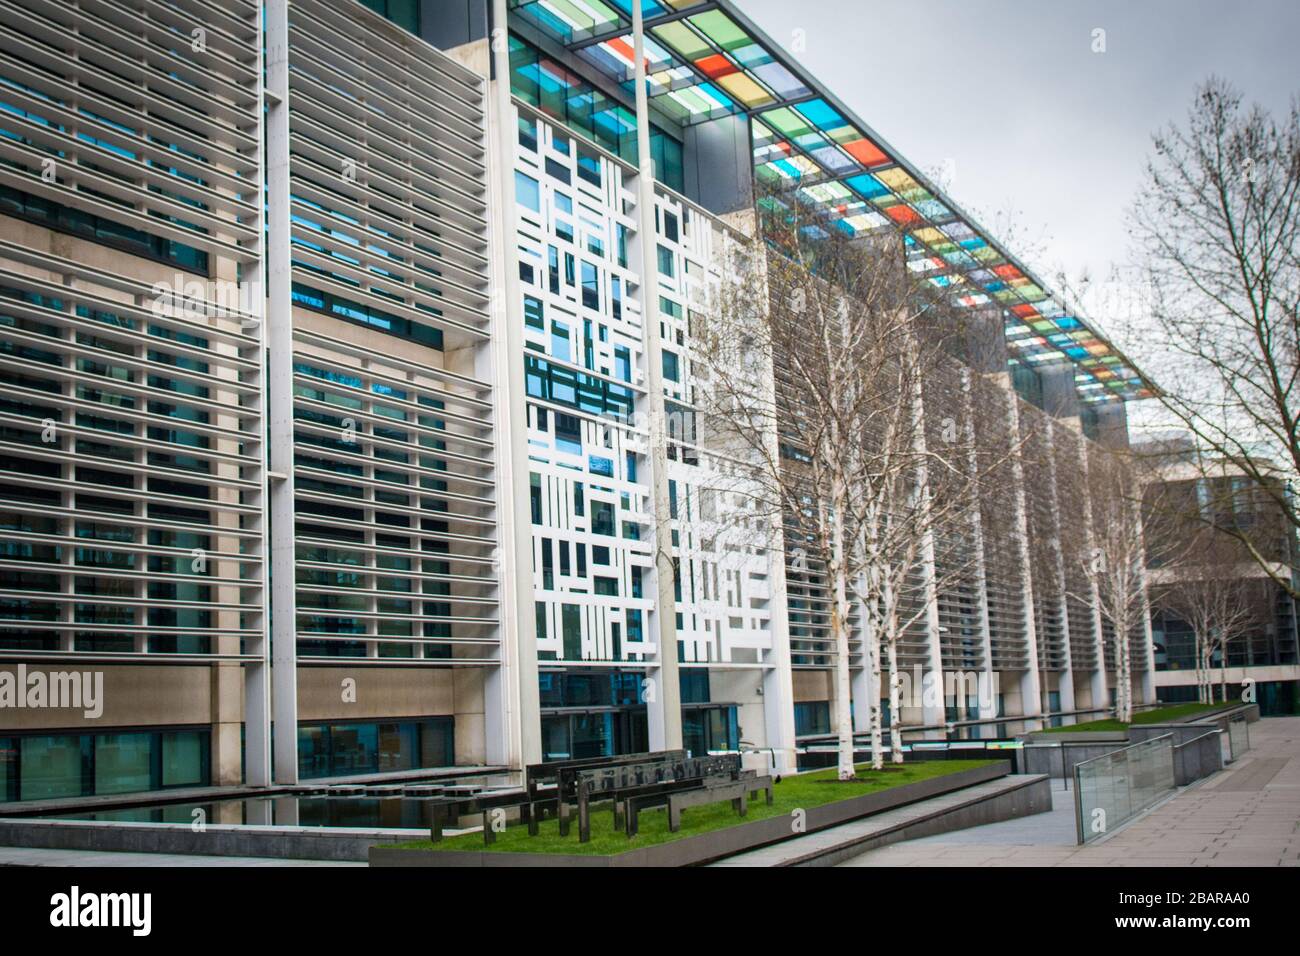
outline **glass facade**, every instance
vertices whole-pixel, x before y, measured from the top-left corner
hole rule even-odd
[[[808,701],[794,703],[795,729],[796,736],[817,735],[830,734],[831,727],[830,705],[828,701]]]
[[[304,779],[450,767],[454,765],[454,717],[436,717],[410,720],[299,724],[299,776]]]
[[[127,731],[101,734],[36,734],[0,737],[0,802],[94,796],[202,786],[210,784],[210,731],[206,729],[182,730]]]
[[[636,119],[633,112],[576,74],[566,69],[517,36],[510,35],[511,89],[515,95],[572,130],[582,134],[627,162],[637,165]],[[684,188],[682,141],[651,124],[651,152],[657,180],[680,193]],[[598,166],[592,157],[579,164],[578,175],[591,180]]]

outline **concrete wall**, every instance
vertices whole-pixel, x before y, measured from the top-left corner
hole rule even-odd
[[[100,718],[88,718],[82,709],[49,708],[33,709],[5,709],[0,724],[0,731],[27,732],[45,730],[98,733],[114,728],[159,725],[202,725],[212,721],[211,677],[207,666],[102,665],[72,660],[66,662],[27,665],[27,673],[75,672],[102,676],[103,709]],[[18,664],[0,664],[0,672],[16,674]]]
[[[829,701],[831,695],[832,673],[825,671],[795,670],[792,675],[793,689],[795,702]]]

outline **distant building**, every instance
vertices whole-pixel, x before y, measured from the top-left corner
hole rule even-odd
[[[1297,537],[1276,501],[1229,463],[1204,458],[1190,434],[1177,433],[1137,442],[1133,450],[1153,463],[1160,480],[1159,493],[1172,546],[1149,558],[1156,693],[1161,702],[1196,701],[1196,639],[1188,604],[1195,606],[1199,590],[1215,588],[1224,578],[1235,581],[1236,595],[1233,600],[1245,618],[1239,632],[1213,653],[1210,670],[1216,699],[1226,690],[1230,699],[1239,699],[1248,681],[1264,715],[1300,713],[1300,655],[1294,599],[1229,531],[1243,534],[1260,554],[1270,560],[1272,575],[1290,581],[1296,564]],[[1284,478],[1279,475],[1272,491],[1278,495],[1288,494]]]

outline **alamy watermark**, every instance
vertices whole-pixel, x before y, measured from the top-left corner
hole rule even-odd
[[[0,709],[65,709],[82,710],[85,719],[97,719],[102,716],[104,703],[103,682],[103,671],[28,671],[27,664],[18,664],[14,672],[0,671]]]

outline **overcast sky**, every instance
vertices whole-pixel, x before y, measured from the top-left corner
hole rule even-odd
[[[947,169],[952,198],[992,229],[1008,209],[1028,245],[1042,245],[1042,257],[1030,260],[1048,282],[1062,265],[1073,281],[1086,268],[1097,282],[1126,257],[1125,210],[1138,187],[1153,129],[1184,117],[1195,85],[1214,72],[1231,80],[1250,99],[1281,113],[1300,88],[1300,0],[925,0],[735,0],[741,9],[787,51],[798,29],[804,31],[804,65],[870,126],[922,170]],[[1096,322],[1120,339],[1107,316],[1094,310],[1091,297],[1084,302]],[[1093,53],[1095,29],[1105,29],[1105,52]]]

